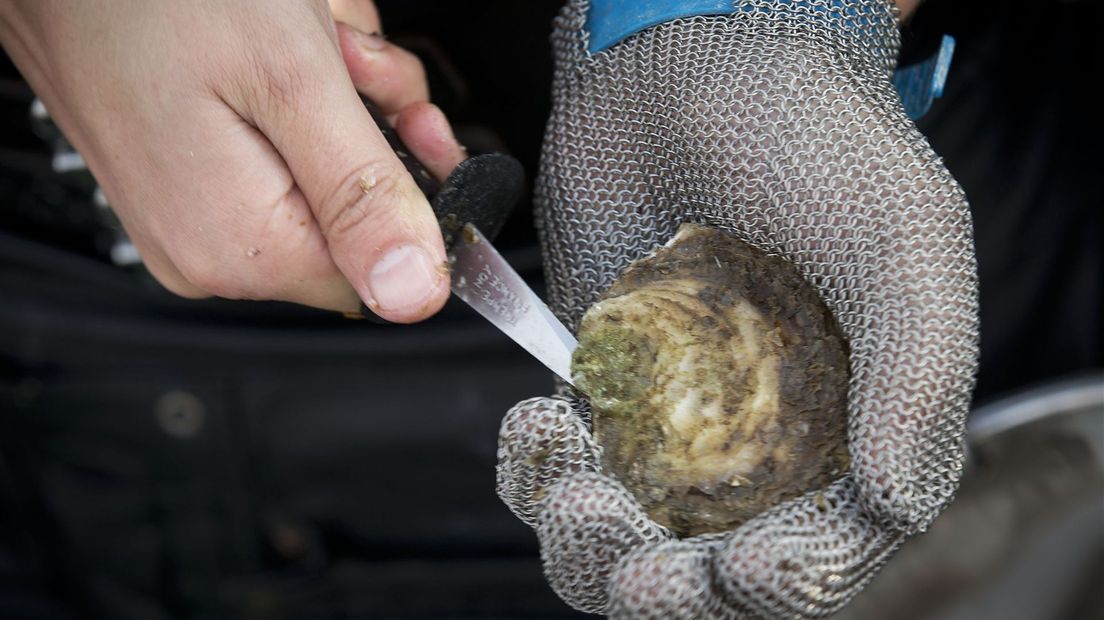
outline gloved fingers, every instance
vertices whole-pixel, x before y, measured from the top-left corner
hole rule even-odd
[[[612,618],[628,618],[645,620],[690,619],[704,618],[717,619],[749,617],[740,615],[719,593],[713,571],[713,555],[724,540],[723,536],[702,537],[685,540],[675,540],[655,545],[638,547],[623,557],[610,581],[608,614]]]
[[[735,530],[713,556],[712,572],[721,598],[752,613],[766,617],[809,618],[826,616],[836,612],[860,591],[905,539],[906,535],[869,516],[865,510],[855,483],[847,476],[822,491],[811,493],[764,513]]]
[[[610,581],[609,613],[614,618],[817,618],[831,615],[849,601],[868,581],[900,545],[906,536],[865,515],[853,481],[845,477],[828,488],[786,503],[758,517],[729,533],[639,547],[624,556]]]
[[[536,507],[537,523],[536,530],[540,544],[544,572],[551,586],[563,600],[579,610],[594,613],[606,611],[609,581],[621,558],[636,547],[670,540],[673,536],[668,530],[652,521],[628,491],[617,481],[600,473],[584,472],[565,477],[550,487]]]
[[[836,290],[823,290],[824,297],[835,300],[837,315],[850,340],[849,439],[853,476],[868,510],[910,534],[924,530],[952,499],[964,464],[964,432],[977,362],[977,282],[969,212],[964,195],[934,154],[924,145],[913,149],[895,154],[909,176],[894,183],[876,182],[876,170],[850,175],[879,189],[880,213],[865,224],[845,227],[870,250],[857,253],[843,262],[854,281],[826,279]],[[890,162],[890,154],[871,149],[871,157]],[[839,251],[847,240],[842,238],[825,249]],[[819,272],[843,271],[825,261]]]
[[[579,417],[565,400],[553,398],[536,398],[520,402],[507,413],[500,428],[498,449],[497,486],[498,495],[514,514],[531,527],[536,527],[535,504],[545,496],[549,488],[562,476],[582,472],[595,472],[599,470],[599,449]]]

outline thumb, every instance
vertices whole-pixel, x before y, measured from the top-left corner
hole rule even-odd
[[[359,99],[338,52],[328,39],[319,51],[325,62],[306,62],[270,72],[268,76],[292,75],[287,84],[266,87],[259,96],[275,99],[255,108],[262,112],[253,120],[282,156],[307,201],[327,244],[334,263],[373,312],[390,321],[406,323],[424,319],[438,311],[449,296],[449,277],[442,237],[431,207],[388,144]]]

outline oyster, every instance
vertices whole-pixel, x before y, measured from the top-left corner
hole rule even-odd
[[[595,436],[603,448],[603,464],[631,491],[653,519],[683,536],[731,529],[779,502],[823,487],[848,469],[846,421],[849,352],[841,330],[821,298],[789,262],[765,254],[717,228],[685,224],[671,243],[631,265],[582,319],[572,370],[575,383],[591,402]]]

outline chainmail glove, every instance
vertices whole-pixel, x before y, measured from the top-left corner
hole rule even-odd
[[[631,618],[823,617],[841,608],[907,538],[924,530],[954,497],[964,460],[964,426],[977,358],[977,291],[970,215],[964,194],[906,115],[890,81],[899,44],[895,12],[887,0],[742,0],[726,15],[676,19],[640,32],[603,51],[587,54],[586,0],[572,0],[555,22],[554,109],[547,128],[537,196],[552,309],[571,327],[629,263],[670,239],[683,221],[723,228],[771,254],[787,258],[815,286],[835,314],[851,345],[848,430],[851,471],[825,489],[784,503],[730,532],[680,540],[649,518],[627,490],[603,470],[583,400],[548,398],[521,402],[504,419],[499,442],[498,492],[509,508],[538,532],[546,578],[562,598],[577,609]]]

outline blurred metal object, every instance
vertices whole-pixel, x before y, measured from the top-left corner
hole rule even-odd
[[[969,441],[973,444],[985,441],[1003,433],[1032,423],[1087,409],[1100,410],[1104,405],[1104,375],[1093,375],[1038,387],[978,408],[972,413],[967,425]]]
[[[976,409],[969,422],[970,458],[957,499],[926,534],[907,543],[864,592],[834,618],[841,620],[888,618],[907,620],[960,620],[984,618],[1011,620],[1069,620],[1104,617],[1104,595],[1100,588],[1104,572],[1104,375],[1097,374],[1036,387]]]
[[[53,150],[52,167],[55,172],[61,174],[87,171],[87,165],[83,158],[68,141],[54,122],[47,109],[41,100],[37,98],[31,104],[30,113],[31,126],[35,134],[51,145]]]
[[[56,174],[63,175],[86,176],[94,188],[91,198],[95,221],[111,232],[108,253],[114,265],[121,267],[133,267],[142,265],[142,260],[135,246],[108,202],[102,190],[96,183],[83,157],[69,142],[54,121],[41,99],[35,98],[30,107],[29,115],[33,132],[50,146],[53,152],[51,167]]]

